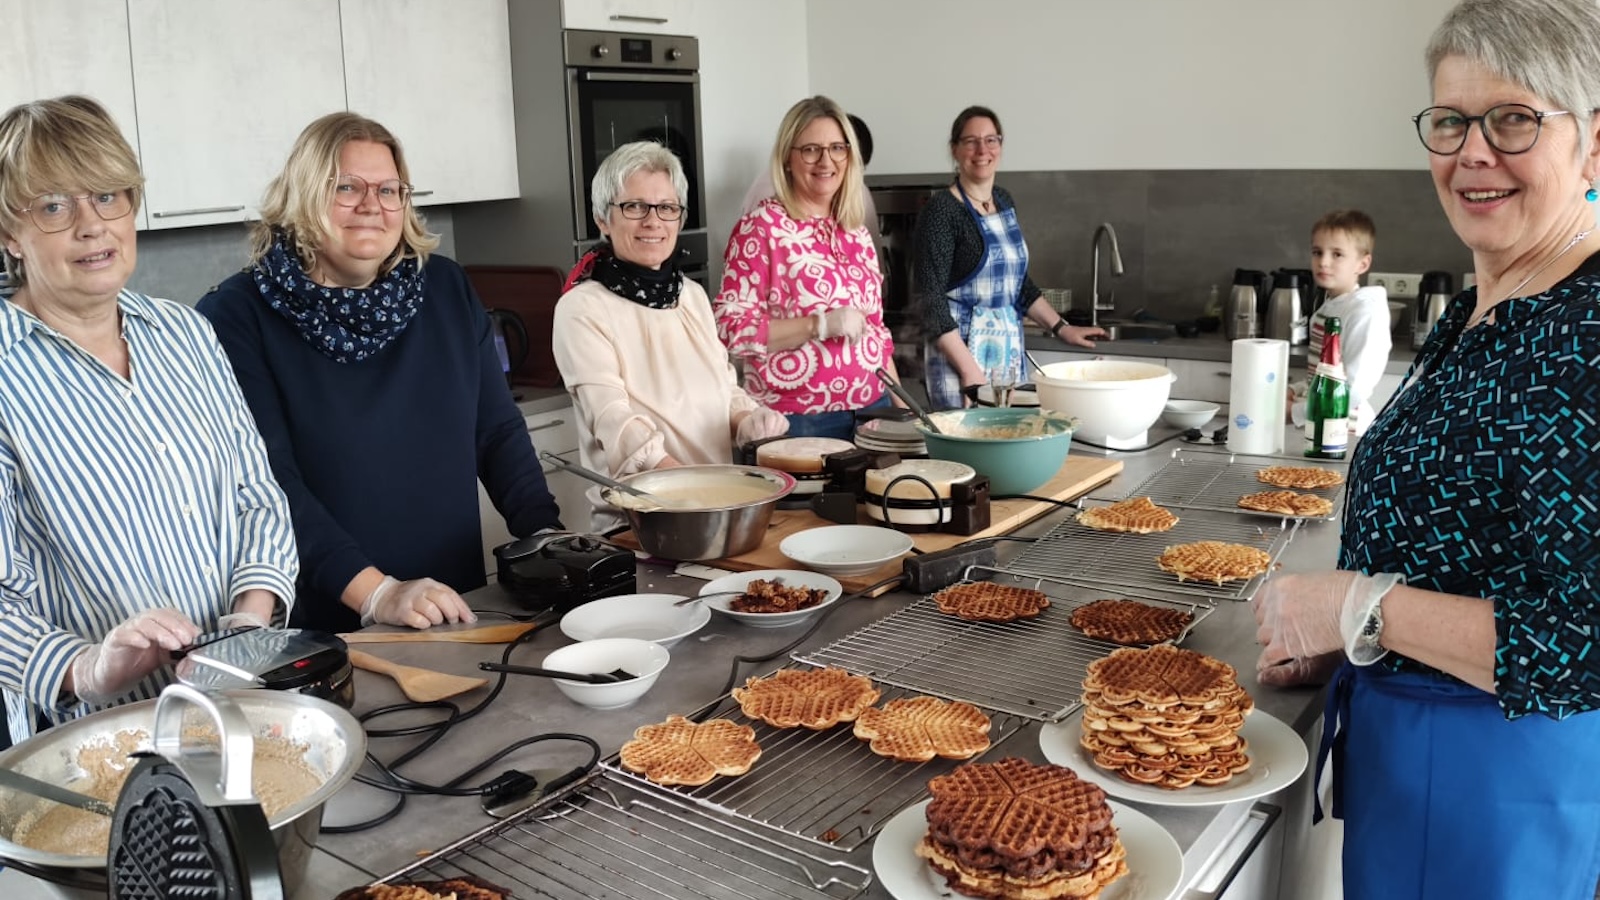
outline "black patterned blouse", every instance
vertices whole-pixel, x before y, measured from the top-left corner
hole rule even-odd
[[[1597,253],[1567,279],[1543,294],[1511,300],[1496,307],[1497,322],[1463,329],[1476,301],[1475,288],[1455,297],[1409,371],[1406,384],[1377,418],[1354,454],[1342,530],[1341,568],[1371,573],[1402,573],[1412,587],[1493,599],[1496,622],[1495,694],[1507,719],[1538,712],[1558,719],[1600,707],[1600,442],[1600,257]],[[1402,671],[1436,671],[1393,653],[1380,664]]]

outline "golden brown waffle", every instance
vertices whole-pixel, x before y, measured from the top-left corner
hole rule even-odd
[[[934,594],[932,598],[942,612],[973,621],[1008,622],[1023,618],[1035,618],[1051,604],[1048,596],[1039,590],[989,582],[969,582],[951,586]]]
[[[1333,507],[1331,501],[1314,495],[1304,494],[1286,490],[1279,490],[1248,494],[1240,497],[1236,504],[1241,508],[1287,515],[1319,517],[1331,514]]]
[[[952,759],[969,759],[989,749],[990,718],[975,706],[961,702],[947,702],[933,697],[921,696],[894,700],[880,708],[874,707],[863,711],[855,723],[853,733],[858,738],[869,741],[871,750],[878,755],[906,762],[925,762],[937,756]]]
[[[703,785],[718,775],[735,776],[747,773],[762,753],[755,740],[753,728],[723,719],[714,719],[701,723],[693,722],[680,715],[670,715],[665,722],[643,726],[636,730],[632,739],[622,745],[618,757],[625,768],[642,774],[651,781],[665,785]]]
[[[464,876],[441,881],[428,881],[370,885],[346,890],[336,896],[336,900],[503,900],[511,895],[508,890],[474,877]]]
[[[1344,481],[1344,476],[1336,471],[1315,467],[1270,466],[1259,470],[1256,477],[1258,481],[1281,488],[1291,488],[1305,490],[1325,489],[1340,484]]]
[[[877,701],[881,693],[869,678],[851,674],[844,669],[829,667],[817,669],[784,669],[764,678],[750,677],[743,688],[734,688],[731,694],[746,715],[780,728],[803,727],[819,731],[843,722],[852,721]]]
[[[1124,645],[1157,643],[1178,638],[1193,620],[1193,613],[1169,607],[1161,607],[1125,599],[1100,599],[1073,610],[1070,619],[1071,624],[1089,637]]]
[[[1079,513],[1076,518],[1079,523],[1096,530],[1145,534],[1168,531],[1179,522],[1179,518],[1168,510],[1156,504],[1148,496],[1128,499],[1106,506],[1089,508]]]
[[[926,835],[915,848],[917,856],[926,860],[952,891],[966,896],[999,900],[1055,900],[1067,898],[1074,900],[1095,900],[1107,886],[1128,873],[1125,849],[1119,839],[1113,842],[1109,850],[1097,859],[1091,870],[1079,875],[1048,874],[1036,877],[1014,876],[999,872],[964,865],[947,849],[941,847]]]
[[[1216,541],[1201,541],[1192,543],[1170,546],[1156,558],[1160,570],[1176,575],[1180,581],[1205,581],[1220,585],[1228,581],[1247,579],[1266,572],[1270,564],[1270,557],[1266,552],[1245,545]]]

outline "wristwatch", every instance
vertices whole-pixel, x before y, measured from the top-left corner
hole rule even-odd
[[[1381,598],[1372,608],[1359,633],[1357,639],[1358,644],[1374,651],[1382,652],[1381,641],[1383,625],[1382,605]]]
[[[1051,334],[1060,339],[1060,330],[1069,324],[1064,317],[1058,317],[1057,321],[1049,329]]]

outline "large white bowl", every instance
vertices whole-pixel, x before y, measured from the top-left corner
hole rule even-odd
[[[809,621],[842,596],[843,588],[837,580],[821,573],[798,570],[756,570],[727,575],[706,583],[699,593],[707,598],[695,606],[709,607],[711,611],[754,627],[781,627]],[[756,580],[772,580],[780,577],[786,586],[826,590],[827,594],[821,602],[811,607],[790,612],[774,613],[740,612],[728,607],[738,597],[733,591],[743,591],[750,582]]]
[[[594,684],[557,678],[551,680],[564,695],[583,706],[603,710],[622,708],[634,703],[652,687],[670,660],[669,651],[656,642],[634,638],[606,638],[575,643],[558,649],[547,655],[540,665],[545,668],[580,674],[602,674],[621,669],[637,676],[631,680],[604,684]]]
[[[620,637],[648,640],[667,648],[675,645],[683,638],[701,629],[710,620],[710,613],[701,602],[676,606],[685,597],[669,594],[626,594],[595,600],[577,607],[565,614],[560,621],[561,632],[577,642]]]
[[[1176,377],[1168,368],[1159,364],[1116,360],[1082,360],[1048,364],[1037,372],[1036,382],[1042,408],[1061,412],[1080,420],[1075,436],[1091,442],[1104,443],[1109,439],[1132,439],[1145,432],[1160,416]]]
[[[781,542],[779,548],[784,555],[809,568],[836,577],[854,576],[869,573],[912,550],[913,542],[909,536],[893,529],[858,525],[836,525],[809,529],[792,534]]]

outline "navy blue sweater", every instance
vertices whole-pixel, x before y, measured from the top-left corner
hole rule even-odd
[[[350,580],[369,564],[402,581],[430,576],[462,592],[485,585],[476,484],[479,478],[516,537],[559,524],[558,512],[539,465],[522,416],[512,400],[494,348],[489,320],[458,263],[434,254],[422,270],[426,283],[422,308],[402,334],[379,354],[357,363],[337,363],[320,353],[260,297],[249,270],[233,275],[199,301],[196,308],[213,323],[266,443],[273,470],[290,501],[302,567],[292,625],[338,632],[355,630],[360,619],[338,599]]]

